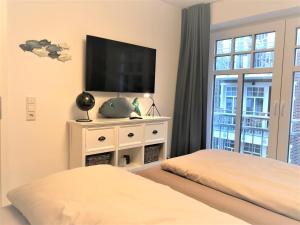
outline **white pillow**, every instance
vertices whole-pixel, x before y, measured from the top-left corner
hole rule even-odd
[[[79,168],[58,173],[20,187],[13,190],[8,193],[8,197],[14,206],[19,209],[32,225],[65,225],[74,224],[83,225],[106,224],[199,224],[224,224],[224,222],[230,224],[243,224],[245,223],[229,215],[222,213],[199,202],[175,191],[167,187],[128,172],[122,169],[106,165]]]

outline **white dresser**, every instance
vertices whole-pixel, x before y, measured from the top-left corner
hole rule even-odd
[[[151,147],[155,146],[159,151],[159,161],[166,159],[167,153],[168,122],[171,118],[167,117],[143,117],[143,119],[137,119],[131,120],[127,118],[125,119],[100,119],[88,123],[84,122],[69,121],[69,168],[81,167],[87,165],[87,159],[92,156],[109,154],[111,157],[109,163],[115,166],[123,166],[127,169],[132,170],[137,169],[145,165],[145,151]],[[125,155],[130,157],[130,163],[125,165],[121,163]],[[151,165],[151,163],[147,163],[147,165]]]

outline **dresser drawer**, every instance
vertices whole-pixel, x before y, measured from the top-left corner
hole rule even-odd
[[[145,141],[149,143],[150,142],[161,142],[165,141],[166,137],[165,127],[164,123],[156,123],[154,124],[146,124],[145,133]]]
[[[141,125],[136,125],[134,126],[128,126],[120,127],[119,130],[119,147],[128,147],[132,146],[141,145],[143,142],[143,126]]]
[[[86,152],[100,151],[114,150],[116,146],[116,138],[115,129],[113,128],[103,128],[99,129],[87,129],[86,134]]]

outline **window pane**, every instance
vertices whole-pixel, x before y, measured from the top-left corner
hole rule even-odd
[[[300,66],[300,49],[296,49],[295,56],[295,66]]]
[[[237,69],[250,68],[251,58],[251,54],[243,54],[239,55],[235,55],[234,58],[234,69]]]
[[[300,72],[294,74],[293,91],[292,109],[291,114],[290,132],[289,139],[289,151],[288,162],[294,164],[300,165]]]
[[[214,94],[213,118],[212,141],[212,148],[218,149],[222,149],[232,151],[234,150],[235,131],[236,119],[236,113],[237,91],[237,87],[238,75],[215,75]]]
[[[263,107],[264,99],[262,98],[256,98],[255,101],[255,113],[259,113],[258,114],[263,112]]]
[[[215,66],[216,70],[229,70],[231,65],[231,56],[224,56],[220,57],[216,57],[216,64]]]
[[[298,28],[297,31],[297,36],[296,41],[297,39],[296,44],[299,45],[300,45],[300,28]]]
[[[240,152],[253,155],[259,156],[266,157],[268,153],[269,124],[269,108],[271,96],[272,74],[248,74],[244,76],[244,89],[242,108],[242,118],[240,143]]]
[[[246,114],[252,114],[252,113],[254,110],[254,98],[247,98],[246,101]]]
[[[252,47],[252,37],[250,36],[245,36],[247,37],[243,37],[235,38],[235,52],[250,51]]]
[[[264,68],[273,67],[274,52],[262,52],[258,53],[255,53],[254,56],[254,67],[257,68]]]
[[[275,47],[275,32],[272,32],[270,33],[257,34],[256,36],[255,43],[255,50],[266,49],[270,49]]]
[[[231,53],[231,44],[232,40],[230,39],[226,39],[228,40],[223,40],[217,41],[217,45],[216,52],[218,54],[226,54]]]

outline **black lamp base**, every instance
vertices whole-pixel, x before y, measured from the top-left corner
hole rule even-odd
[[[92,122],[94,120],[88,119],[77,119],[76,122]]]
[[[154,102],[154,100],[151,106],[147,112],[146,114],[147,116],[151,116],[154,117],[155,116],[155,112],[157,112],[158,115],[161,116],[160,113],[157,108]]]
[[[90,122],[94,121],[90,119],[88,111],[86,111],[87,113],[87,119],[77,119],[76,122]]]

